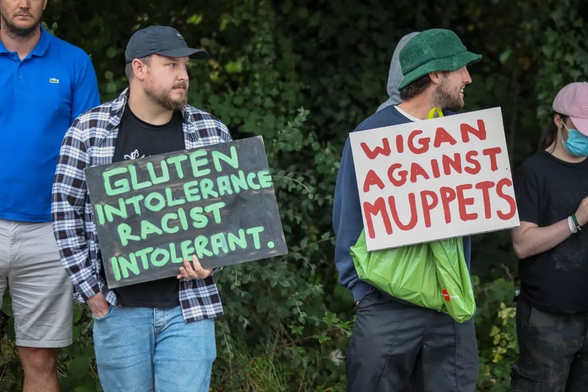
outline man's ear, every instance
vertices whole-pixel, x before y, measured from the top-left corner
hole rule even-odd
[[[138,59],[134,59],[132,63],[133,72],[135,77],[140,80],[144,80],[147,72],[147,64],[143,63],[142,61]]]
[[[440,84],[443,77],[443,72],[434,72],[429,74],[430,79],[433,84]]]

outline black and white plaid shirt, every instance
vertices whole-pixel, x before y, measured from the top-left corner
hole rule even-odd
[[[88,195],[84,173],[84,168],[112,163],[120,123],[128,97],[128,88],[117,99],[92,109],[78,117],[70,127],[63,140],[54,180],[52,195],[52,211],[53,229],[61,255],[62,262],[74,286],[74,298],[81,303],[102,291],[109,304],[116,305],[117,301],[116,295],[107,286],[101,275],[102,262],[90,200]],[[218,291],[214,280],[211,276],[203,280],[180,280],[179,299],[186,322],[212,318],[222,315],[223,311]],[[231,137],[226,126],[218,119],[207,113],[187,105],[183,109],[183,129],[186,150],[193,148],[231,141]]]

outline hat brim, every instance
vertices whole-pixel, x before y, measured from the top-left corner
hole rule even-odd
[[[399,90],[421,77],[430,73],[445,71],[455,71],[480,61],[483,56],[466,51],[449,57],[433,60],[419,67],[405,75],[398,87]]]
[[[573,117],[568,117],[570,118],[574,125],[577,130],[581,133],[586,136],[588,136],[588,119],[584,119]]]
[[[176,49],[166,50],[155,53],[162,56],[164,56],[173,58],[188,57],[199,60],[205,60],[209,59],[209,53],[201,49],[185,48],[178,48]]]

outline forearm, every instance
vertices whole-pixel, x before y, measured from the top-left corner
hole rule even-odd
[[[75,287],[77,292],[86,300],[100,292],[99,284],[93,271],[91,265],[90,257],[86,242],[83,222],[83,218],[70,206],[68,202],[63,200],[64,196],[56,192],[53,195],[52,212],[53,228],[58,248],[60,252],[62,263],[72,283]]]
[[[527,258],[548,251],[552,249],[564,241],[572,235],[568,222],[568,218],[546,227],[537,227],[529,228],[515,237],[513,241],[515,252],[520,259]]]
[[[84,218],[87,191],[83,169],[88,166],[87,149],[81,136],[81,131],[74,126],[78,124],[77,120],[64,137],[56,170],[52,193],[52,216],[53,228],[58,247],[60,251],[62,262],[77,292],[86,300],[100,292],[99,282],[92,266],[85,227]]]
[[[352,154],[349,142],[347,142],[343,152],[335,190],[333,212],[333,226],[336,238],[335,257],[336,267],[339,273],[339,282],[346,287],[354,291],[354,296],[361,296],[356,289],[356,285],[360,283],[350,252],[350,248],[355,245],[363,229],[363,224],[360,201],[358,193]]]

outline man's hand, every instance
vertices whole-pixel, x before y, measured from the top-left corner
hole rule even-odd
[[[105,299],[102,293],[98,293],[93,297],[87,300],[86,302],[90,308],[95,317],[101,318],[108,312],[109,308],[109,304]]]
[[[193,267],[188,260],[184,260],[184,267],[180,267],[180,273],[177,277],[177,279],[185,278],[189,280],[204,279],[211,275],[213,271],[212,269],[204,269],[201,265],[197,257],[194,254],[192,257]]]

